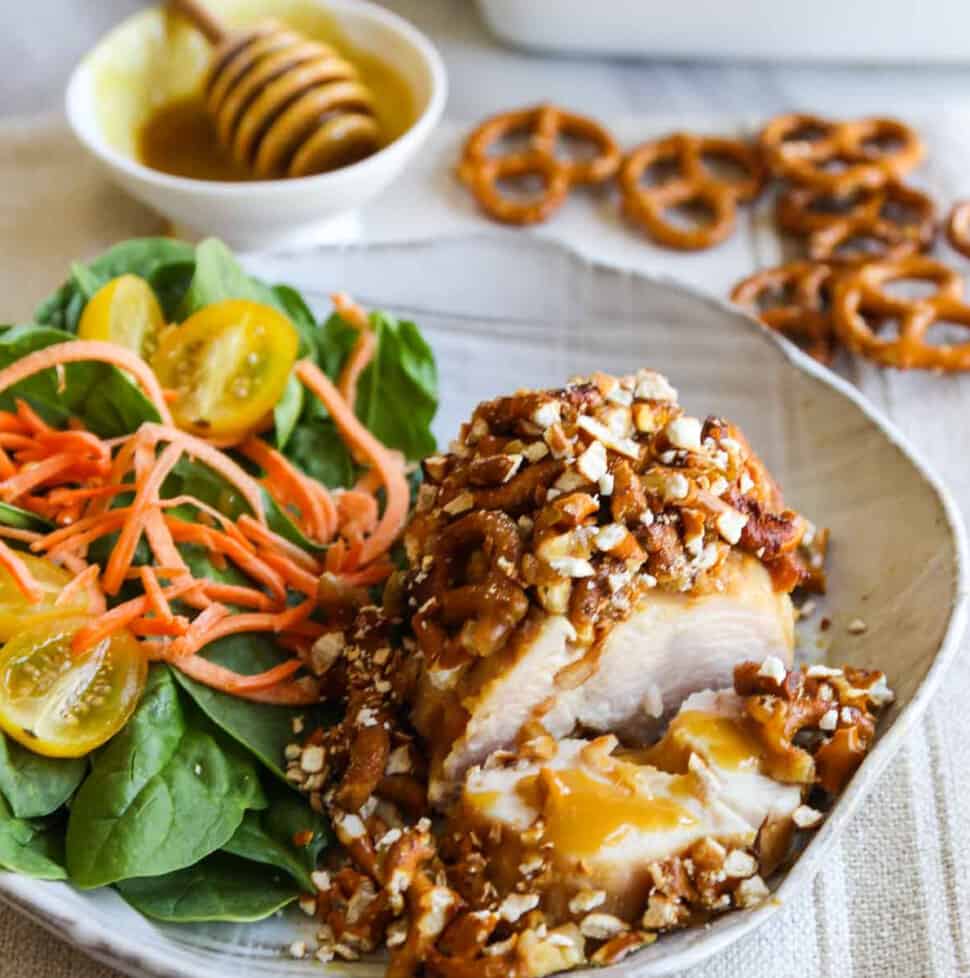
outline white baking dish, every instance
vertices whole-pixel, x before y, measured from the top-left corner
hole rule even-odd
[[[645,0],[477,0],[483,17],[492,32],[504,41],[523,47],[554,51],[631,56],[722,57],[726,58],[970,62],[970,0],[787,0],[678,0],[671,2]]]

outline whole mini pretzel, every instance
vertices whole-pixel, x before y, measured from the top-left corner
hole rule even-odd
[[[769,122],[761,133],[760,142],[766,161],[775,174],[799,184],[822,190],[835,195],[845,195],[860,187],[875,188],[910,171],[920,162],[924,154],[923,143],[913,129],[897,120],[886,118],[870,118],[845,122],[834,122],[811,115],[795,113],[777,117]],[[895,146],[881,147],[880,143],[891,142]]]
[[[832,286],[833,272],[831,267],[822,263],[795,261],[778,267],[762,270],[737,283],[731,294],[732,300],[753,314],[768,327],[790,338],[816,360],[825,364],[830,364],[836,347],[834,328],[828,304],[828,293]],[[765,307],[765,301],[769,296],[785,295],[789,299],[776,306]]]
[[[663,139],[644,143],[629,154],[620,169],[619,178],[625,211],[650,237],[664,245],[682,250],[700,250],[714,246],[728,237],[734,227],[737,202],[755,199],[762,187],[765,175],[757,150],[740,140],[675,133]],[[704,206],[712,214],[709,222],[686,228],[669,220],[666,213],[672,208],[691,204]],[[720,177],[704,163],[704,156],[729,160],[742,169],[744,175],[738,181]],[[674,168],[674,176],[653,184],[642,184],[642,177],[649,168],[659,164],[668,164]]]
[[[495,115],[481,123],[467,139],[458,170],[459,177],[471,190],[482,209],[493,218],[504,223],[519,225],[538,223],[548,218],[560,207],[574,185],[600,183],[612,177],[619,166],[621,155],[619,147],[608,131],[592,119],[547,104]],[[516,199],[501,192],[499,181],[512,180],[530,175],[539,177],[544,187],[540,195],[525,199]],[[561,134],[595,146],[596,152],[590,159],[568,160],[557,156],[557,141]],[[527,135],[527,144],[523,150],[503,155],[492,155],[491,150],[504,138]]]
[[[848,348],[878,363],[903,369],[912,368],[953,371],[970,370],[970,343],[933,345],[926,342],[927,331],[936,322],[943,321],[970,328],[970,306],[963,302],[963,280],[957,273],[938,261],[922,256],[910,256],[901,260],[874,262],[847,273],[836,282],[833,306],[833,316],[838,335]],[[900,280],[933,282],[937,289],[929,296],[916,299],[903,298],[887,293],[882,286]],[[867,318],[891,318],[899,324],[896,338],[880,338],[870,326]]]
[[[929,196],[914,188],[892,181],[877,189],[861,189],[844,199],[810,187],[792,187],[779,196],[776,212],[780,226],[795,233],[808,233],[808,257],[818,261],[828,261],[840,264],[856,264],[873,260],[898,259],[928,248],[933,242],[936,232],[936,206]],[[912,215],[912,219],[906,220],[901,211]],[[845,247],[857,241],[857,248]]]
[[[955,203],[948,218],[946,228],[947,239],[952,247],[966,257],[970,258],[970,200]]]

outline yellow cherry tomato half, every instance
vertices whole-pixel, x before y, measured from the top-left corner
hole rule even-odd
[[[27,627],[54,618],[62,618],[66,615],[87,613],[91,611],[88,592],[81,590],[72,595],[68,601],[61,605],[55,603],[74,575],[48,560],[25,553],[18,554],[42,590],[42,598],[37,602],[30,602],[19,589],[8,571],[0,567],[0,642],[5,642]]]
[[[141,697],[147,677],[148,662],[136,639],[127,631],[118,632],[79,657],[72,654],[72,640],[79,629],[93,619],[76,616],[66,616],[24,628],[0,649],[0,726],[9,735],[35,753],[53,757],[76,757],[85,755],[108,740],[123,727]]]
[[[153,290],[146,280],[132,274],[126,274],[109,281],[90,299],[84,308],[78,327],[78,336],[83,339],[113,342],[137,353],[149,361],[157,348],[160,335],[166,327],[163,313]]]
[[[235,437],[255,429],[281,398],[297,356],[298,334],[288,318],[272,307],[247,300],[225,300],[203,308],[177,327],[164,333],[151,363],[162,386],[176,393],[170,409],[178,426],[193,433],[215,437]]]

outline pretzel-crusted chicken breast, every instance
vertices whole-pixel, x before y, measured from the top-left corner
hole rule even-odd
[[[791,663],[794,616],[788,593],[806,573],[798,549],[807,523],[784,507],[777,486],[737,429],[716,417],[702,422],[683,413],[666,378],[647,370],[620,380],[600,374],[557,391],[523,393],[481,404],[447,455],[427,459],[418,510],[406,534],[412,625],[424,660],[414,702],[414,722],[431,746],[431,795],[436,802],[449,799],[466,768],[511,743],[524,723],[540,719],[557,738],[578,730],[615,733],[626,743],[644,743],[660,729],[660,724],[693,690],[726,685],[737,662],[772,655]]]
[[[287,775],[333,823],[341,848],[329,851],[327,869],[313,874],[318,893],[302,902],[320,921],[318,958],[350,960],[386,945],[389,978],[536,978],[585,964],[610,965],[667,931],[707,921],[716,913],[755,906],[770,896],[769,878],[790,856],[794,834],[816,828],[873,743],[879,710],[893,699],[881,672],[793,665],[793,588],[821,589],[826,535],[784,506],[778,487],[737,428],[722,419],[687,417],[665,377],[644,370],[622,379],[597,374],[556,391],[521,393],[480,404],[447,453],[426,459],[416,508],[405,534],[407,568],[389,581],[382,606],[361,608],[350,626],[319,639],[308,662],[327,694],[345,703],[344,719],[292,746]]]

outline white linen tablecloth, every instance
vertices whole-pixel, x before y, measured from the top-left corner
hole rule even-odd
[[[811,887],[757,932],[689,973],[699,978],[970,978],[970,657],[960,656],[912,741],[891,766]],[[63,279],[70,261],[92,255],[117,239],[161,231],[162,222],[107,183],[57,118],[0,122],[0,293],[3,321],[26,320],[37,301]],[[732,240],[712,251],[687,256],[654,247],[621,222],[613,193],[577,194],[558,216],[534,232],[498,230],[481,218],[453,177],[452,168],[464,127],[451,122],[439,130],[419,162],[352,226],[353,241],[386,242],[469,233],[535,233],[556,238],[597,259],[674,276],[720,296],[752,268],[777,263],[782,251],[767,203],[744,215]],[[966,517],[970,517],[970,376],[943,377],[882,371],[867,364],[846,362],[839,369],[904,430],[948,483]],[[0,915],[0,975],[9,978],[110,978],[115,973],[56,943],[9,911]],[[914,120],[927,140],[930,158],[914,180],[934,191],[943,203],[970,194],[970,114],[941,113],[930,119]],[[726,133],[748,129],[745,120],[679,119],[670,122],[604,119],[627,146],[673,127]]]

